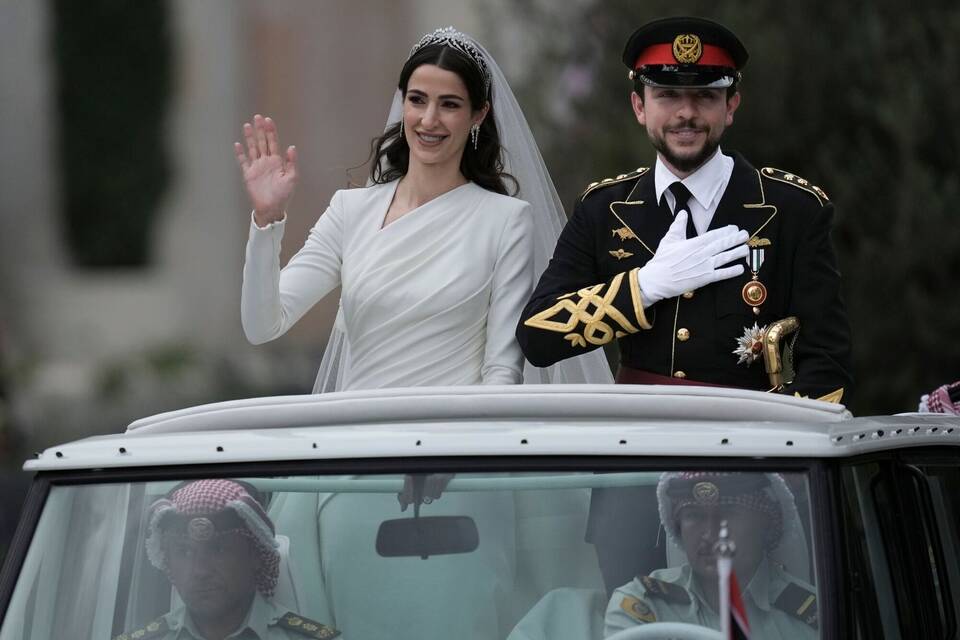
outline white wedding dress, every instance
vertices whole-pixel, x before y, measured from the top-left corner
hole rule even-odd
[[[345,390],[406,386],[490,384],[513,384],[522,382],[523,356],[514,337],[516,323],[532,289],[534,280],[529,209],[525,201],[491,192],[472,183],[464,184],[405,214],[387,226],[381,226],[399,182],[395,181],[366,188],[338,191],[310,233],[304,246],[281,271],[279,254],[284,222],[261,228],[251,221],[243,278],[241,316],[246,337],[256,345],[282,336],[308,309],[337,286],[342,285],[341,310],[349,356],[340,388]]]

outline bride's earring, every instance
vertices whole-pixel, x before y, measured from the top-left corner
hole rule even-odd
[[[402,139],[404,135],[404,123],[402,118],[399,123],[399,135]]]
[[[470,133],[474,150],[477,150],[478,146],[478,137],[479,133],[480,125],[479,123],[474,123],[471,128]]]

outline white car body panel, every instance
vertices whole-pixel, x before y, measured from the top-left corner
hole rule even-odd
[[[854,419],[842,405],[751,391],[700,387],[609,385],[522,385],[518,386],[395,389],[241,400],[194,407],[137,420],[122,434],[89,438],[49,449],[23,466],[28,471],[330,459],[461,456],[577,456],[588,455],[762,457],[842,457],[879,449],[946,444],[960,446],[960,418],[929,414]]]

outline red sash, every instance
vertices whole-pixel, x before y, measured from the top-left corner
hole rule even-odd
[[[621,365],[618,370],[616,381],[617,384],[636,384],[659,385],[689,385],[721,387],[726,385],[721,385],[662,375]]]

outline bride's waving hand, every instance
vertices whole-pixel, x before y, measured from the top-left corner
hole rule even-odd
[[[233,143],[237,161],[242,171],[244,184],[254,212],[254,218],[258,226],[262,227],[282,219],[297,182],[296,148],[290,145],[283,155],[280,151],[278,130],[275,122],[270,118],[256,114],[253,119],[253,124],[244,123],[243,128],[244,145],[238,142]]]

